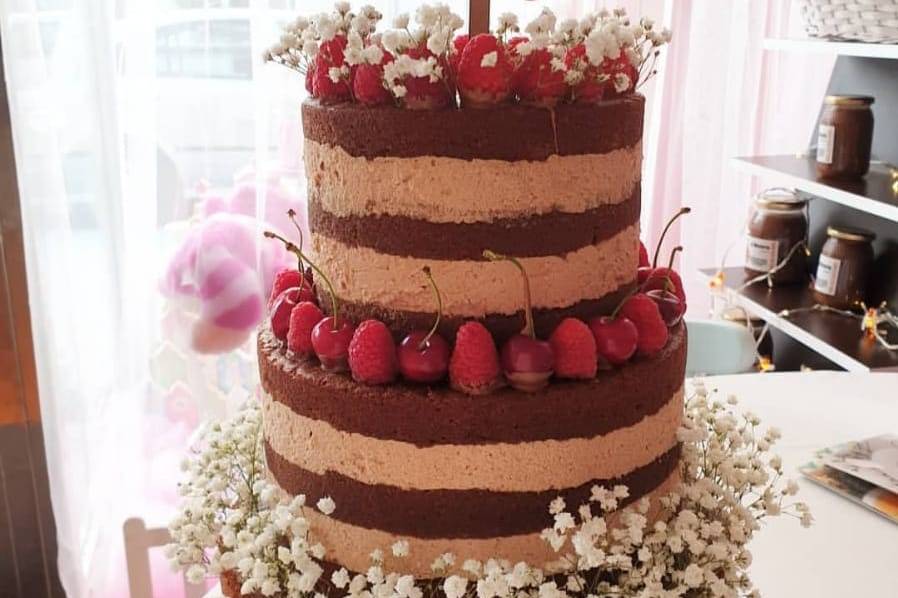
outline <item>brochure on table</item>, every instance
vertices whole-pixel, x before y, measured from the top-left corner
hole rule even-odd
[[[898,435],[887,434],[831,447],[818,452],[816,460],[799,469],[809,479],[856,503],[863,505],[893,522],[898,524]]]

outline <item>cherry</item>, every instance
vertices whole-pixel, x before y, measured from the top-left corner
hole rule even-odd
[[[355,326],[344,317],[338,323],[334,316],[330,316],[321,320],[313,329],[311,337],[312,347],[324,370],[332,372],[347,371],[348,349],[355,331]]]
[[[298,265],[296,269],[289,268],[281,270],[276,274],[272,290],[272,294],[269,299],[268,307],[271,311],[275,300],[283,290],[297,286],[300,290],[300,301],[308,301],[317,304],[317,298],[314,289],[311,268],[305,268],[301,251],[303,244],[303,232],[295,218],[295,213],[291,209],[288,214],[299,234],[300,241],[298,247],[300,252],[297,256]]]
[[[302,249],[275,232],[265,230],[264,237],[276,239],[284,243],[287,250],[295,254],[300,262],[299,269],[303,270],[302,263],[304,259],[312,271],[325,282],[331,299],[332,311],[330,316],[321,320],[313,329],[311,337],[312,346],[321,363],[323,369],[330,371],[343,371],[347,368],[348,350],[349,345],[355,331],[354,325],[347,320],[339,318],[339,303],[333,286],[331,282],[321,269],[303,254]],[[286,212],[302,235],[301,230],[295,219],[296,213],[291,209]],[[311,280],[311,273],[304,274],[304,279]]]
[[[691,212],[691,208],[683,207],[666,223],[655,250],[651,266],[643,262],[642,245],[640,243],[640,266],[637,272],[638,276],[639,291],[644,292],[656,289],[673,292],[679,299],[685,309],[686,299],[681,278],[677,272],[673,270],[673,262],[677,252],[683,250],[681,246],[676,247],[671,251],[667,267],[658,267],[658,261],[663,241],[674,222],[682,216]]]
[[[623,365],[636,353],[638,337],[638,330],[635,324],[628,318],[621,316],[615,317],[609,316],[595,317],[589,322],[589,326],[595,338],[598,356],[600,360],[612,365]]]
[[[645,292],[652,290],[672,291],[677,297],[684,306],[685,311],[686,298],[681,277],[672,267],[673,262],[677,253],[682,250],[682,246],[677,246],[672,251],[669,258],[669,262],[667,267],[647,267],[638,269],[638,280],[640,291]]]
[[[519,269],[523,280],[525,326],[521,333],[510,338],[501,349],[500,359],[505,375],[512,387],[525,392],[535,392],[546,386],[554,371],[554,353],[550,343],[536,338],[533,320],[529,279],[523,266],[516,258],[495,253],[486,249],[483,254],[489,261],[509,261]]]
[[[681,321],[685,310],[685,305],[675,293],[664,289],[653,289],[644,293],[649,297],[657,304],[661,315],[668,327],[673,327]]]
[[[298,287],[293,287],[285,290],[273,300],[270,312],[270,323],[272,331],[276,338],[282,341],[286,340],[289,330],[290,314],[293,308],[301,301],[301,289]]]
[[[431,383],[440,381],[447,375],[450,355],[450,345],[439,335],[429,336],[428,331],[417,330],[407,335],[399,345],[398,352],[399,370],[406,379],[417,382]]]
[[[304,276],[300,270],[292,268],[284,268],[276,273],[272,286],[270,295],[268,301],[268,309],[271,310],[275,301],[280,295],[284,291],[290,288],[296,287],[300,288],[305,286]]]
[[[430,268],[425,266],[423,270],[433,292],[437,305],[437,313],[434,323],[429,331],[417,330],[408,334],[399,345],[398,354],[399,370],[404,377],[411,381],[428,383],[437,382],[447,375],[451,350],[448,344],[437,332],[442,316],[442,302],[441,295],[432,275]]]
[[[510,338],[503,346],[500,355],[500,362],[507,378],[512,386],[517,389],[529,392],[536,391],[546,386],[553,372],[554,364],[554,351],[548,342],[537,339],[525,334],[518,334]]]

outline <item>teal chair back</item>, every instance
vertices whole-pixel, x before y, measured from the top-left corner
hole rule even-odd
[[[756,356],[754,339],[750,331],[744,326],[730,321],[704,319],[706,320],[687,320],[688,341],[686,377],[736,374],[756,371],[755,366]]]

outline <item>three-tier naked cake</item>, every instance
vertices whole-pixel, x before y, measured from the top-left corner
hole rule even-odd
[[[553,524],[548,505],[559,496],[572,508],[587,502],[594,487],[627,486],[625,503],[669,492],[678,480],[686,337],[683,324],[672,321],[657,346],[642,345],[633,357],[601,359],[609,341],[598,322],[619,322],[629,313],[633,331],[647,336],[638,308],[620,310],[646,283],[638,274],[640,197],[644,99],[613,76],[596,80],[613,88],[602,97],[580,102],[570,96],[576,77],[565,77],[566,96],[551,102],[482,101],[495,86],[465,83],[465,47],[459,65],[451,60],[456,47],[447,53],[462,96],[457,108],[454,91],[447,107],[411,111],[412,80],[397,92],[388,67],[384,86],[395,101],[364,103],[354,81],[346,81],[355,101],[335,102],[327,95],[342,82],[339,71],[311,84],[315,96],[301,105],[311,238],[305,240],[308,256],[328,280],[315,276],[317,304],[326,316],[335,309],[327,288],[332,284],[341,320],[351,322],[357,338],[363,329],[378,341],[354,338],[348,350],[349,371],[326,367],[289,330],[263,326],[258,341],[263,397],[266,459],[270,477],[289,494],[305,494],[310,503],[329,496],[337,507],[328,515],[309,510],[313,536],[327,547],[326,561],[353,571],[366,571],[371,552],[407,539],[410,553],[396,566],[418,578],[431,576],[433,559],[449,551],[461,559],[503,558],[544,567],[558,557],[540,534]],[[422,382],[407,374],[396,347],[411,332],[429,330],[441,313],[436,330],[452,357],[437,378]],[[528,322],[521,273],[529,284],[535,342],[550,349],[555,376],[514,376],[523,367],[505,352]],[[460,326],[479,321],[490,335],[496,350],[463,355]],[[458,380],[482,353],[485,371],[502,370],[488,383],[475,388]],[[488,74],[506,59],[488,47],[475,61]],[[363,321],[385,324],[394,340],[381,339]],[[567,340],[567,329],[592,331],[584,343]],[[371,377],[369,363],[386,364],[387,377]],[[368,347],[384,347],[387,357],[367,358]],[[585,375],[570,365],[588,356]],[[438,288],[439,308],[423,270]],[[484,251],[515,259],[485,260]]]

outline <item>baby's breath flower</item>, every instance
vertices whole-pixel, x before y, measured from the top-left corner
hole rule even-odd
[[[443,583],[442,588],[447,598],[460,598],[465,595],[467,588],[468,580],[462,577],[455,575],[453,575],[446,578]]]
[[[331,515],[335,511],[336,507],[335,503],[331,497],[325,496],[317,501],[316,506],[323,514],[327,515]]]
[[[409,553],[409,542],[406,540],[398,540],[391,546],[392,554],[396,557],[407,557]]]
[[[498,59],[498,55],[497,51],[492,51],[483,55],[481,61],[480,66],[486,68],[490,68],[496,66]]]

